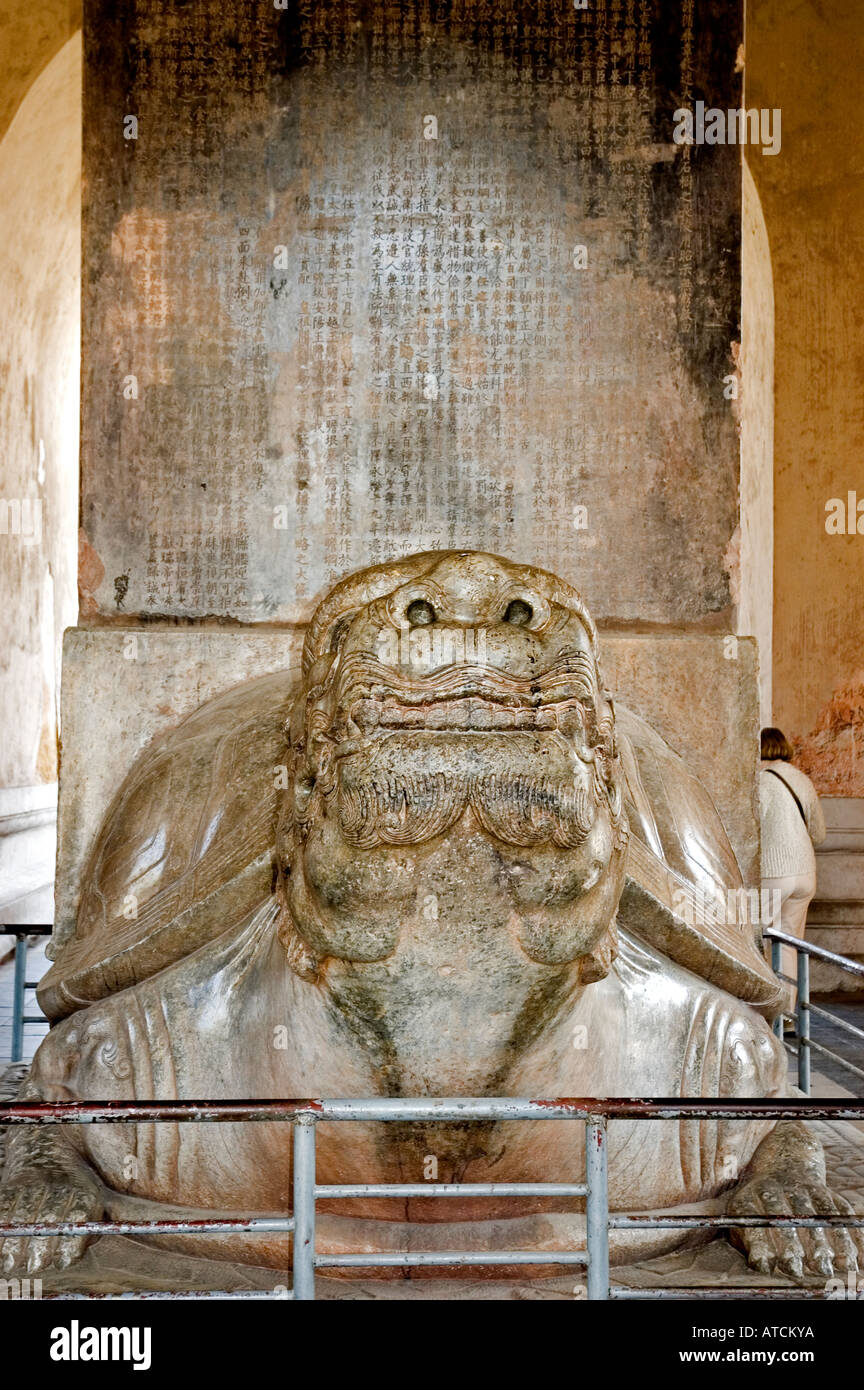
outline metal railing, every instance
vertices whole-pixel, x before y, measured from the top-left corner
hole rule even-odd
[[[763,935],[771,941],[773,970],[781,979],[797,988],[794,1014],[781,1013],[775,1017],[773,1026],[775,1034],[785,1043],[784,1026],[787,1019],[795,1021],[795,1049],[789,1048],[797,1058],[799,1089],[806,1095],[811,1095],[811,1055],[814,1050],[832,1060],[860,1079],[864,1079],[864,1070],[832,1050],[817,1042],[811,1036],[811,1015],[816,1014],[864,1043],[864,1031],[835,1014],[812,1003],[810,996],[810,972],[809,965],[811,957],[832,964],[851,974],[864,978],[864,965],[776,929],[767,927]],[[797,951],[797,979],[793,979],[781,971],[783,945],[793,948]]]
[[[294,1123],[293,1215],[289,1216],[151,1221],[28,1222],[0,1225],[0,1238],[118,1234],[143,1235],[277,1232],[293,1234],[293,1288],[281,1294],[299,1301],[315,1300],[315,1271],[322,1268],[442,1267],[455,1270],[476,1266],[580,1266],[587,1270],[587,1300],[691,1297],[694,1289],[609,1287],[609,1234],[611,1230],[680,1230],[739,1227],[864,1228],[864,1215],[799,1216],[649,1215],[609,1212],[607,1127],[610,1120],[801,1119],[864,1119],[864,1099],[830,1103],[802,1098],[751,1101],[687,1099],[592,1099],[438,1098],[401,1098],[197,1101],[193,1100],[109,1102],[12,1102],[0,1104],[0,1124],[8,1126],[65,1124],[261,1122],[278,1121]],[[452,1123],[488,1121],[581,1121],[585,1124],[586,1173],[581,1183],[318,1183],[316,1175],[316,1126],[323,1122]],[[319,1200],[388,1197],[431,1197],[549,1196],[584,1197],[586,1204],[586,1248],[582,1250],[321,1252],[316,1249],[316,1205]],[[718,1291],[716,1296],[825,1297],[823,1290],[777,1289]],[[238,1296],[213,1292],[207,1296],[273,1297],[259,1291]],[[707,1287],[698,1296],[715,1297],[715,1291]]]
[[[12,1040],[10,1062],[19,1063],[23,1057],[24,1024],[41,1024],[47,1029],[49,1021],[43,1013],[25,1015],[25,992],[36,990],[38,982],[26,980],[27,964],[28,936],[50,936],[53,930],[51,924],[26,925],[16,924],[12,926],[0,925],[0,934],[15,935],[15,947],[12,1011]]]

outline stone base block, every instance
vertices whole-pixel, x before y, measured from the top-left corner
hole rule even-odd
[[[58,931],[73,931],[82,874],[99,825],[136,756],[157,735],[177,723],[208,698],[247,679],[277,671],[298,670],[304,632],[303,628],[153,626],[129,628],[70,629],[64,645],[57,907]],[[758,881],[758,827],[755,774],[758,751],[758,709],[755,644],[749,639],[730,639],[715,635],[606,633],[601,640],[601,658],[604,681],[616,697],[654,725],[703,781],[715,800],[748,883]]]

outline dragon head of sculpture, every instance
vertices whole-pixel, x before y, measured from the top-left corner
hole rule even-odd
[[[280,817],[279,846],[284,942],[297,973],[316,979],[329,958],[367,963],[392,956],[409,921],[427,923],[426,937],[442,938],[442,955],[451,954],[442,925],[441,898],[447,899],[449,920],[460,919],[459,899],[484,922],[497,915],[499,934],[532,961],[549,966],[574,965],[581,984],[603,977],[615,953],[615,911],[623,883],[627,825],[622,803],[612,703],[599,678],[595,627],[577,591],[547,573],[477,552],[438,552],[370,569],[341,582],[322,603],[309,626],[304,654],[304,683],[289,724],[292,776]]]

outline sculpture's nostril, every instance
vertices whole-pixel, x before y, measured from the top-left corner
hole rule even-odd
[[[431,603],[424,599],[418,599],[411,602],[404,611],[408,622],[413,626],[429,625],[435,621],[436,613]]]
[[[529,602],[522,599],[514,599],[508,605],[504,615],[504,621],[516,625],[527,625],[533,617],[533,609]]]

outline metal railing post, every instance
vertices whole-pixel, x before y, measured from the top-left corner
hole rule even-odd
[[[595,1116],[587,1120],[585,1125],[587,1194],[586,1201],[587,1273],[587,1300],[592,1301],[609,1300],[609,1258],[607,1118]]]
[[[308,1114],[301,1114],[294,1120],[293,1175],[293,1211],[294,1223],[293,1246],[293,1296],[295,1300],[310,1301],[315,1300],[315,1209],[316,1145],[315,1118]]]
[[[771,965],[775,974],[780,974],[782,965],[782,945],[778,940],[771,939]],[[772,1027],[774,1033],[782,1042],[784,1034],[784,1016],[782,1012],[774,1017]]]
[[[12,1036],[11,1062],[21,1062],[23,1055],[23,1028],[25,989],[27,960],[27,939],[24,934],[16,935],[13,992]]]
[[[810,988],[809,957],[807,952],[798,950],[797,955],[797,969],[798,989],[796,1009],[796,1021],[798,1057],[798,1087],[806,1096],[811,1093],[811,1050],[809,1045],[810,1035]]]
[[[316,1268],[373,1268],[534,1266],[548,1263],[587,1269],[587,1290],[581,1284],[572,1291],[593,1301],[639,1298],[750,1296],[738,1290],[677,1288],[635,1289],[609,1285],[609,1230],[677,1230],[729,1228],[729,1213],[681,1215],[609,1213],[608,1168],[608,1120],[737,1120],[862,1119],[864,1098],[828,1103],[798,1096],[743,1101],[706,1097],[570,1099],[379,1097],[360,1099],[178,1100],[85,1102],[0,1101],[0,1125],[281,1121],[294,1124],[293,1216],[155,1221],[0,1221],[0,1238],[33,1239],[63,1235],[129,1235],[281,1232],[294,1231],[291,1299],[314,1301]],[[578,1183],[523,1183],[361,1184],[316,1182],[316,1121],[462,1122],[468,1119],[581,1121],[585,1124],[586,1181]],[[586,1198],[586,1248],[511,1250],[365,1250],[361,1252],[316,1252],[316,1201],[362,1197],[413,1198],[435,1191],[440,1196],[560,1196]],[[745,1226],[772,1228],[864,1228],[864,1215],[819,1213],[815,1215],[751,1215],[734,1218]],[[831,1297],[818,1290],[783,1290],[757,1285],[752,1297]],[[272,1297],[275,1291],[210,1291],[179,1296],[204,1297]],[[808,1003],[809,975],[800,976],[804,1003]],[[802,1011],[804,1036],[808,1033],[809,1008]],[[176,1298],[176,1292],[165,1291],[154,1296]],[[123,1297],[141,1296],[131,1289]]]

